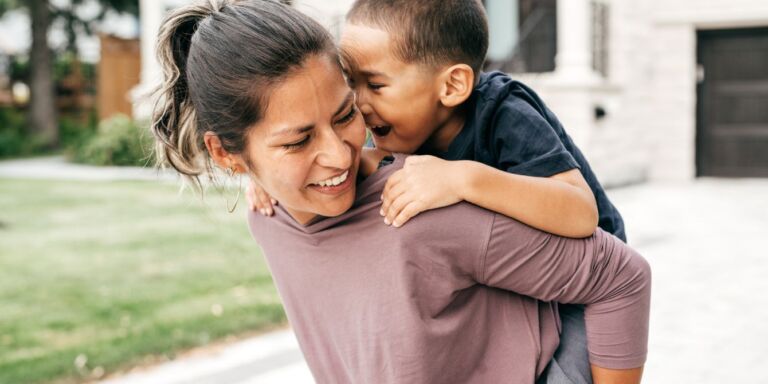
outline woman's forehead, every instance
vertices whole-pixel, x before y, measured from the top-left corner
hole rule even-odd
[[[351,91],[345,81],[339,66],[330,59],[323,56],[317,56],[307,60],[301,68],[275,85],[270,95],[264,120],[272,126],[280,125],[315,124],[316,120],[332,118],[336,113],[339,107],[348,98]]]

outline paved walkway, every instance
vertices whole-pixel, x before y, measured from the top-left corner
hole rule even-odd
[[[212,352],[167,363],[151,369],[103,381],[102,384],[247,384],[291,384],[312,383],[312,377],[304,361],[292,331],[285,330],[237,342]]]
[[[768,383],[768,372],[763,367],[768,355],[768,203],[768,180],[701,179],[694,182],[675,184],[648,184],[612,190],[608,193],[624,216],[631,244],[647,258],[653,267],[654,281],[651,321],[650,355],[646,366],[644,383],[686,383],[709,384],[736,383]],[[311,376],[303,362],[295,340],[288,330],[228,345],[202,355],[186,358],[105,382],[111,384],[171,384],[212,383],[223,384],[312,383]],[[7,163],[0,163],[0,178],[9,174]],[[31,172],[27,169],[16,172],[46,174],[41,171]]]
[[[177,176],[171,172],[161,172],[150,167],[145,168],[139,167],[107,167],[76,164],[66,162],[63,156],[52,156],[24,159],[0,161],[0,177],[5,178],[36,179],[46,179],[88,181],[137,180],[155,181],[160,180],[178,180]]]

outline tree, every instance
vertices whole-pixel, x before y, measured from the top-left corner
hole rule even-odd
[[[98,16],[90,20],[83,20],[79,18],[76,11],[78,6],[82,5],[85,0],[70,0],[68,5],[63,7],[56,7],[48,0],[26,0],[20,2],[16,0],[0,0],[0,15],[8,10],[18,8],[27,8],[31,21],[32,42],[30,53],[30,81],[31,97],[27,120],[30,132],[41,140],[44,145],[54,148],[58,143],[58,131],[54,92],[53,67],[53,53],[48,44],[47,34],[54,20],[59,18],[63,19],[68,38],[67,50],[76,54],[76,41],[78,28],[90,35],[92,24],[102,19],[108,10],[138,14],[138,0],[98,0],[101,6],[101,11]]]

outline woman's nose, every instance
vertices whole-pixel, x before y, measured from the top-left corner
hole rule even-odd
[[[318,164],[325,167],[340,169],[346,169],[351,166],[352,156],[349,146],[344,141],[337,131],[330,127],[324,131],[323,138],[321,142],[321,147],[317,157]]]

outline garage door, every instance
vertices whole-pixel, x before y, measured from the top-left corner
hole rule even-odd
[[[698,50],[699,76],[697,112],[697,173],[702,176],[749,177],[768,177],[768,28],[751,28],[747,29],[702,31],[698,32]]]

